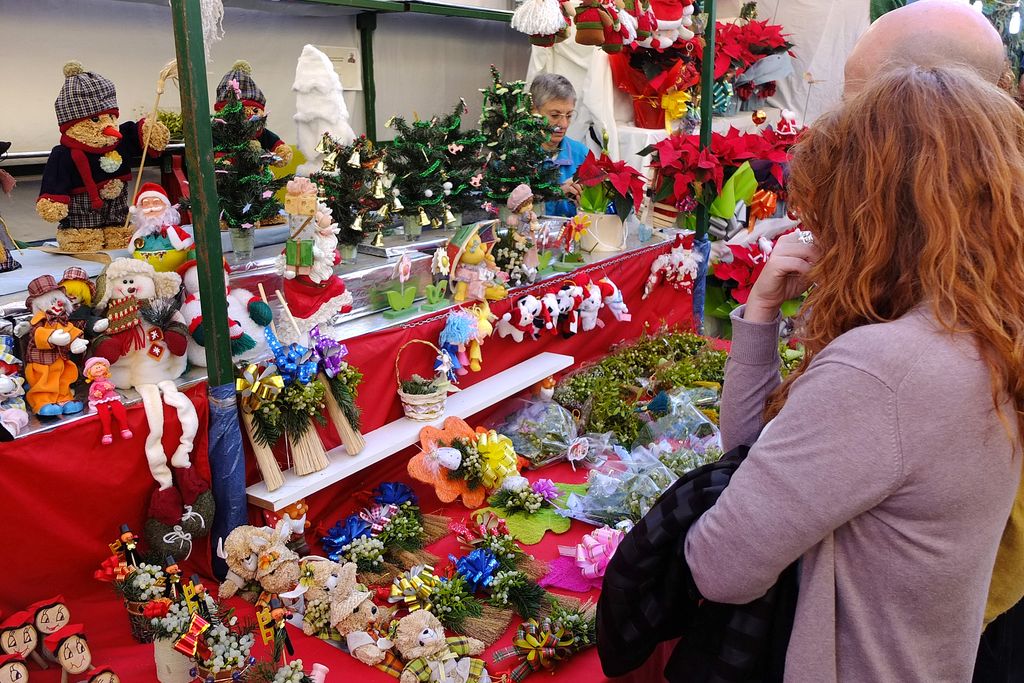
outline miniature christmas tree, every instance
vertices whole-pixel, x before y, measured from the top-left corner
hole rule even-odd
[[[486,138],[476,129],[461,131],[462,115],[468,112],[464,100],[460,100],[452,112],[446,116],[441,118],[438,125],[445,133],[446,175],[452,187],[447,191],[448,197],[447,202],[452,212],[459,214],[479,208],[483,202],[486,186],[484,182],[485,152]]]
[[[268,166],[278,157],[263,149],[258,139],[266,120],[265,116],[247,117],[239,93],[238,87],[235,83],[228,91],[227,104],[214,115],[211,122],[216,174],[216,187],[223,220],[235,235],[248,236],[250,242],[252,233],[259,223],[278,216],[283,208],[274,194],[288,182],[292,175],[275,179]],[[236,241],[236,256],[240,252]]]
[[[407,240],[417,236],[423,227],[431,226],[438,227],[455,222],[447,202],[446,191],[450,191],[453,187],[447,178],[446,163],[446,135],[437,117],[408,124],[404,118],[395,116],[387,124],[398,133],[387,149],[385,161],[388,172],[393,175],[392,192],[397,199],[394,211],[404,218]]]
[[[374,146],[365,136],[361,136],[349,145],[342,144],[326,133],[317,148],[322,151],[323,169],[310,177],[318,187],[325,204],[331,209],[333,218],[339,225],[338,239],[340,244],[353,246],[365,241],[366,237],[383,228],[387,222],[386,213],[381,211],[386,205],[388,196],[383,187],[384,180],[383,149]]]
[[[550,156],[541,146],[550,138],[550,127],[543,117],[532,113],[532,101],[524,81],[502,82],[498,70],[492,64],[491,71],[494,83],[483,91],[484,97],[480,126],[490,153],[485,175],[486,195],[494,204],[504,204],[514,188],[521,184],[528,184],[541,200],[561,198],[559,175],[556,167],[546,162]]]

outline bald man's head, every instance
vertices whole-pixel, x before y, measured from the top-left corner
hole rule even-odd
[[[860,37],[846,63],[844,97],[856,95],[867,81],[878,73],[894,67],[915,65],[924,67],[960,65],[971,69],[995,85],[1004,71],[1006,61],[1005,50],[999,35],[987,19],[968,4],[954,0],[919,0],[882,16]]]

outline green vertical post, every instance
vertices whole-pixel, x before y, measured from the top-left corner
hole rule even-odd
[[[377,26],[377,14],[373,12],[364,12],[357,15],[356,24],[360,34],[361,67],[363,92],[366,137],[372,142],[377,143],[375,101],[376,97],[374,75],[373,50],[373,42],[374,32]]]
[[[199,0],[171,0],[173,23],[179,79],[187,167],[190,175],[189,185],[203,321],[206,330],[205,347],[209,385],[213,387],[234,382],[231,356],[222,253],[219,222],[219,206],[215,184],[205,51]]]
[[[706,24],[704,33],[705,45],[702,60],[700,116],[701,114],[700,149],[711,147],[714,101],[713,92],[714,86],[716,13],[715,0],[704,0],[703,4],[706,17]],[[710,215],[706,207],[710,205],[712,198],[708,198],[699,204],[697,210],[696,233],[701,237],[707,235],[710,224]]]

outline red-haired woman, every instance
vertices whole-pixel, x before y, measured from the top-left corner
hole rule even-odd
[[[1021,477],[1024,412],[1024,231],[1024,114],[1007,95],[966,70],[908,67],[878,77],[840,110],[819,119],[794,151],[789,190],[805,229],[780,241],[744,308],[734,314],[734,337],[722,405],[724,447],[755,444],[717,503],[687,534],[685,552],[697,586],[708,600],[744,604],[762,595],[787,565],[800,560],[799,600],[786,659],[787,681],[970,681],[996,556]],[[808,351],[803,365],[782,382],[777,349],[780,303],[812,284],[798,332]]]

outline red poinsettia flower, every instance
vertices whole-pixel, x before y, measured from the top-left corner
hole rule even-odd
[[[576,178],[585,187],[593,187],[598,185],[605,184],[616,194],[619,199],[632,201],[634,211],[638,212],[643,198],[644,184],[644,177],[635,169],[622,161],[612,161],[603,151],[599,158],[595,156],[593,152],[589,152],[586,158],[577,171]]]
[[[733,255],[732,262],[720,262],[714,266],[714,276],[722,280],[732,280],[737,284],[730,294],[741,304],[746,303],[753,286],[764,267],[766,261],[761,251],[756,245],[749,247],[730,245],[729,247]]]

